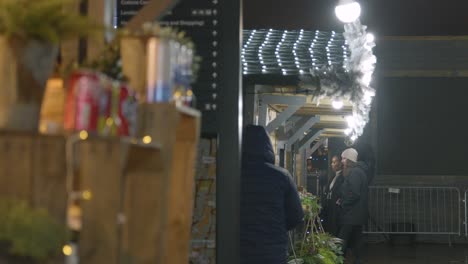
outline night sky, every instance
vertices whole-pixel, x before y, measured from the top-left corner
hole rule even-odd
[[[369,25],[369,30],[375,32],[376,36],[431,35],[468,35],[468,1],[461,0],[360,0],[362,8],[362,23]],[[342,26],[334,15],[334,7],[337,1],[330,0],[244,0],[244,28],[248,29],[271,28],[282,29],[341,30]]]

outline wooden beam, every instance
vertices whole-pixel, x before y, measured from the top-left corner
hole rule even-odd
[[[321,138],[311,149],[306,151],[307,156],[311,156],[317,149],[325,143],[326,138]]]
[[[130,20],[126,26],[126,28],[132,31],[138,30],[144,23],[156,20],[158,18],[167,10],[176,4],[179,0],[150,0],[138,13]]]
[[[304,132],[308,131],[311,128],[317,123],[320,121],[320,116],[314,116],[316,117],[312,117],[295,132],[288,140],[286,144],[288,144],[286,146],[288,150],[291,150],[291,146],[298,140],[299,140],[304,137]]]
[[[348,115],[352,113],[352,108],[350,107],[346,107],[339,110],[334,109],[330,107],[326,107],[320,106],[321,107],[311,106],[307,105],[300,108],[295,114],[296,115],[304,116],[323,115],[342,115],[340,116]],[[282,111],[288,106],[285,105],[276,105],[276,107]]]
[[[286,122],[288,118],[292,116],[301,106],[293,105],[291,105],[282,112],[273,120],[267,125],[266,129],[268,133],[270,133],[277,129],[279,127],[285,122]]]

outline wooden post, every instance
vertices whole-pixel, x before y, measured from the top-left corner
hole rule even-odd
[[[89,140],[80,144],[80,162],[82,185],[82,190],[88,192],[90,200],[86,200],[81,203],[83,213],[82,224],[82,229],[80,235],[80,259],[81,263],[93,264],[110,263],[108,264],[118,263],[119,247],[117,216],[119,215],[121,206],[121,190],[122,172],[121,168],[122,160],[122,147],[119,141]]]
[[[59,136],[40,136],[34,138],[32,149],[33,150],[32,161],[31,163],[33,168],[31,172],[32,176],[32,205],[37,208],[45,208],[52,217],[61,223],[65,224],[67,203],[67,199],[65,171],[65,141],[63,137]]]
[[[193,207],[193,196],[196,148],[200,131],[200,112],[168,103],[144,105],[140,121],[141,126],[139,130],[140,137],[150,136],[155,142],[160,142],[162,146],[163,162],[169,166],[165,167],[161,182],[163,186],[162,190],[157,196],[162,202],[160,220],[155,228],[161,232],[151,232],[152,239],[148,234],[147,230],[143,230],[147,235],[140,234],[136,236],[147,238],[146,246],[159,251],[159,258],[153,259],[149,263],[160,263],[183,264],[188,263]],[[151,241],[160,241],[160,244],[152,245]]]
[[[166,186],[164,180],[164,168],[161,150],[152,148],[144,148],[132,146],[129,150],[125,176],[125,187],[124,210],[126,218],[123,233],[123,247],[122,258],[125,263],[158,263],[157,260],[161,259],[161,245],[162,247],[161,235],[164,231],[161,227],[161,222],[163,218],[163,204],[166,202],[160,194],[165,193]]]

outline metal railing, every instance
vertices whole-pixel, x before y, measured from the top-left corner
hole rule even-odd
[[[403,187],[375,186],[369,188],[369,221],[364,233],[375,234],[432,234],[461,235],[462,218],[461,213],[462,202],[459,189],[452,187]],[[465,206],[465,231],[467,226],[466,222],[466,203]],[[468,194],[468,190],[465,194],[465,201]]]
[[[464,201],[463,199],[464,205],[464,223],[463,221],[465,232],[465,237],[468,237],[468,200],[467,202],[468,194],[468,190],[466,190],[464,194]]]

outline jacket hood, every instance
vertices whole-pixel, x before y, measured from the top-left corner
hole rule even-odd
[[[266,162],[274,165],[275,157],[272,144],[270,139],[264,127],[252,125],[247,125],[244,131],[243,146],[242,150],[243,156],[243,160],[246,161]]]

